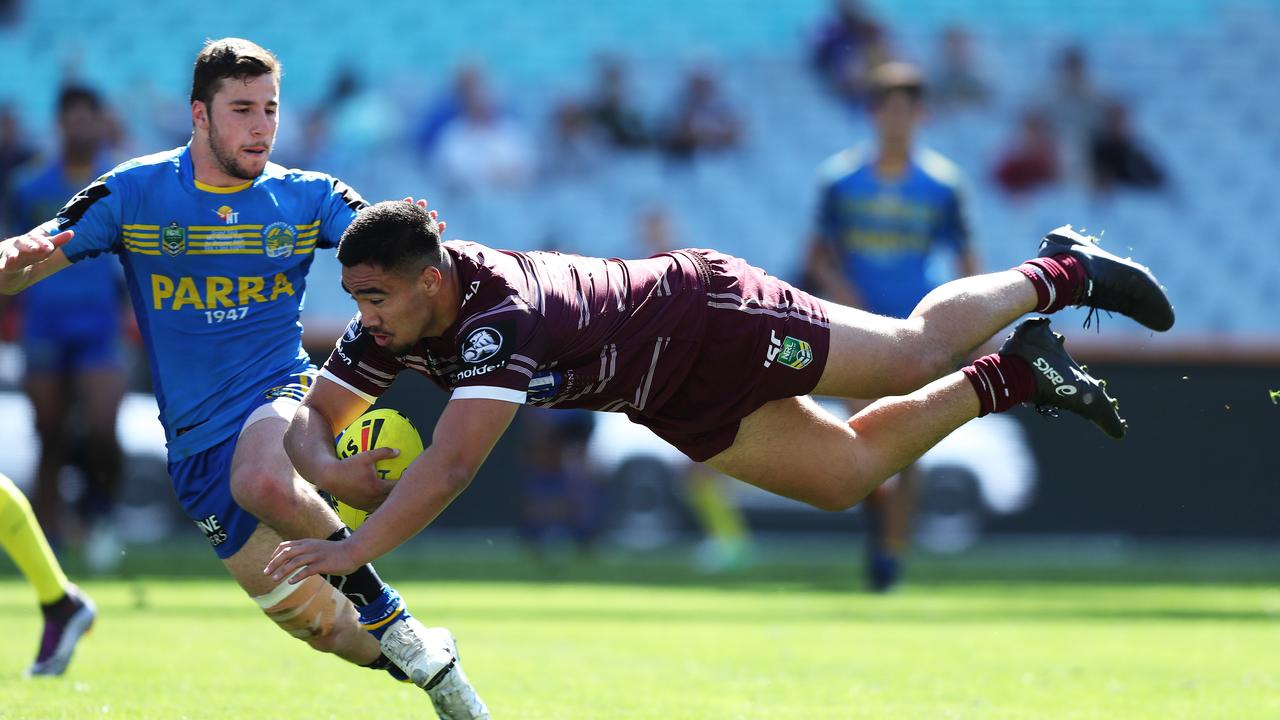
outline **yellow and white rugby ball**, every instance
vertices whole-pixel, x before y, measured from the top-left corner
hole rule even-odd
[[[378,461],[375,466],[380,477],[394,481],[399,480],[403,472],[424,450],[421,436],[407,417],[395,410],[384,408],[370,411],[360,416],[339,435],[336,444],[336,451],[339,459],[346,459],[358,453],[385,447],[399,449],[398,457]],[[371,512],[352,507],[334,498],[334,507],[340,519],[353,530],[363,524]]]

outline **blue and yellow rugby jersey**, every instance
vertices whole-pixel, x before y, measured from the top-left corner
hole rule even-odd
[[[851,148],[829,158],[820,168],[820,199],[817,223],[818,231],[839,256],[843,272],[860,290],[870,312],[898,317],[907,317],[921,298],[947,278],[937,276],[931,268],[930,255],[942,247],[959,253],[971,242],[959,170],[949,161],[935,152],[924,150],[914,151],[907,171],[901,177],[886,181],[876,172],[874,152],[869,149]]]
[[[354,190],[327,174],[287,169],[269,162],[261,176],[235,188],[216,188],[196,182],[188,146],[125,162],[76,195],[43,229],[51,233],[72,228],[76,236],[62,249],[73,262],[105,252],[115,252],[121,261],[147,351],[171,461],[180,460],[215,445],[235,433],[249,408],[262,402],[266,384],[282,375],[306,369],[310,361],[302,348],[300,316],[307,274],[317,248],[332,248],[365,202]]]

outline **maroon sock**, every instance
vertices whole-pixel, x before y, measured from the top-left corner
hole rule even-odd
[[[995,412],[1003,412],[1019,404],[1030,401],[1034,398],[1035,380],[1030,366],[1023,358],[1013,355],[991,354],[982,357],[961,370],[974,387],[980,402],[979,417]]]
[[[1045,313],[1052,313],[1079,302],[1088,279],[1084,267],[1075,257],[1065,254],[1060,254],[1049,257],[1031,259],[1014,268],[1028,278],[1035,288],[1037,295],[1037,306],[1034,312]]]

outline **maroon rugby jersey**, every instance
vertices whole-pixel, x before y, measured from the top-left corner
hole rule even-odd
[[[457,319],[441,337],[423,338],[403,357],[377,345],[355,316],[320,373],[373,403],[401,370],[410,369],[426,376],[457,399],[483,398],[558,407],[624,412],[645,417],[657,411],[675,391],[693,363],[706,323],[708,264],[697,252],[677,251],[642,260],[605,259],[548,252],[519,253],[458,240],[442,243],[454,261],[463,298]]]

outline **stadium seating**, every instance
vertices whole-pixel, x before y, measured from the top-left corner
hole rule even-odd
[[[795,277],[810,227],[814,168],[824,157],[868,135],[865,120],[821,89],[804,62],[807,38],[830,7],[825,0],[608,1],[548,0],[526,8],[495,0],[455,3],[394,0],[367,11],[333,0],[281,0],[268,12],[240,3],[176,5],[133,0],[23,3],[18,24],[0,30],[0,61],[7,78],[0,100],[16,105],[29,129],[47,127],[57,85],[67,74],[100,86],[116,102],[139,144],[161,135],[129,111],[147,87],[180,109],[187,93],[191,58],[205,36],[247,35],[278,52],[287,67],[284,101],[296,110],[318,102],[341,63],[356,62],[370,86],[390,95],[407,120],[448,82],[457,63],[476,60],[490,72],[509,109],[541,133],[553,102],[587,89],[594,55],[605,48],[629,60],[637,103],[657,115],[693,63],[711,66],[746,123],[747,144],[742,151],[679,168],[652,156],[622,156],[589,174],[539,182],[528,190],[466,197],[444,187],[427,162],[402,151],[403,143],[384,144],[333,170],[372,198],[421,195],[443,211],[455,235],[503,246],[625,255],[640,252],[633,242],[638,211],[660,203],[673,211],[680,242],[734,251],[784,276]],[[1176,333],[1274,334],[1280,267],[1280,204],[1274,200],[1280,165],[1280,96],[1271,91],[1280,61],[1280,4],[1272,0],[1144,0],[1119,4],[1105,0],[994,0],[982,3],[917,0],[869,3],[891,31],[896,52],[929,67],[939,29],[956,22],[970,28],[998,96],[982,112],[932,118],[925,141],[956,161],[968,175],[981,255],[990,269],[1022,260],[1042,231],[1067,221],[1104,234],[1105,241],[1142,255],[1168,282],[1180,315]],[[1018,111],[1044,82],[1056,51],[1066,43],[1081,43],[1097,85],[1131,104],[1134,126],[1169,174],[1174,188],[1160,195],[1120,193],[1102,200],[1083,191],[1051,191],[1018,203],[1001,197],[988,178],[993,158],[1014,130]],[[307,313],[346,312],[335,283],[313,282]],[[1130,332],[1125,323],[1108,323],[1103,334]]]

